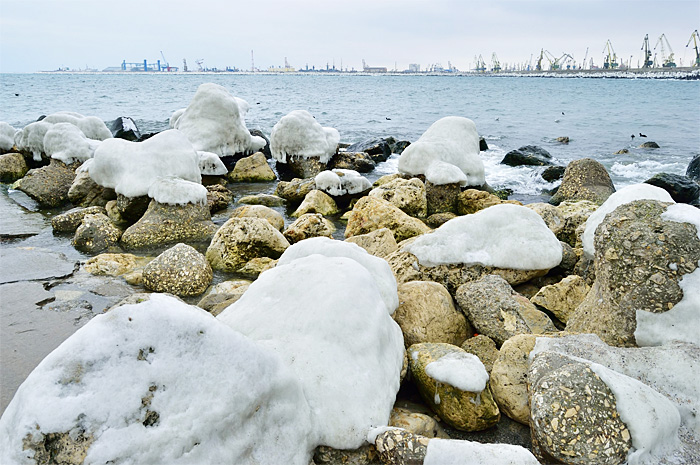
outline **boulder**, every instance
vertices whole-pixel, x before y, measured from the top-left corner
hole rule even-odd
[[[460,345],[462,349],[467,352],[477,356],[483,364],[488,374],[491,374],[495,362],[498,358],[499,352],[494,341],[490,338],[482,334],[478,334],[467,339]]]
[[[283,234],[286,239],[292,244],[311,237],[327,237],[331,238],[332,234],[335,229],[332,224],[319,213],[306,213],[301,216],[284,230]]]
[[[286,200],[291,204],[295,205],[301,203],[305,197],[311,190],[316,189],[315,180],[313,177],[306,179],[295,178],[290,181],[279,181],[274,194]]]
[[[486,335],[495,341],[499,346],[512,336],[525,333],[540,334],[557,331],[553,324],[547,315],[540,311],[525,297],[515,292],[508,283],[502,277],[495,275],[488,275],[475,282],[464,284],[458,288],[455,296],[458,304],[478,333]]]
[[[399,306],[392,316],[401,328],[404,338],[404,343],[407,348],[414,344],[427,342],[446,343],[458,346],[464,342],[468,335],[474,333],[463,314],[455,308],[452,298],[446,288],[440,284],[434,282],[420,281],[412,281],[398,286]]]
[[[212,281],[213,275],[212,269],[203,255],[193,248],[183,243],[179,243],[165,251],[145,266],[143,273],[143,284],[146,289],[156,292],[173,294],[179,296],[191,296],[198,295],[204,292]]]
[[[488,144],[483,136],[479,137],[479,147],[480,151],[485,151],[489,150]]]
[[[459,183],[435,184],[426,180],[425,186],[427,206],[427,214],[432,215],[436,213],[456,213],[458,209],[458,198],[461,192],[461,187]]]
[[[324,216],[329,215],[335,215],[340,211],[335,201],[328,195],[320,190],[314,189],[309,192],[305,197],[303,201],[297,209],[293,212],[291,216],[298,217],[308,213],[318,213]]]
[[[403,153],[404,149],[408,147],[411,143],[410,141],[403,140],[401,141],[397,141],[391,144],[390,143],[392,153],[395,154],[399,155]]]
[[[89,259],[84,266],[85,271],[97,276],[119,276],[128,274],[143,268],[152,258],[146,257],[141,257],[131,254],[125,253],[119,254],[107,253],[103,253]]]
[[[427,453],[427,449],[430,439],[426,437],[400,429],[389,429],[380,433],[375,439],[374,443],[382,463],[388,465],[418,465],[423,464]]]
[[[0,182],[7,183],[12,183],[26,175],[29,170],[29,168],[22,154],[18,153],[9,153],[0,155]]]
[[[249,217],[254,218],[259,218],[267,220],[273,227],[279,231],[284,230],[284,219],[281,214],[271,208],[261,205],[246,205],[237,208],[231,213],[231,218],[245,218]]]
[[[240,198],[238,202],[241,204],[252,205],[261,205],[269,207],[273,207],[284,206],[285,200],[282,198],[275,195],[267,194],[257,194],[253,195],[250,195]]]
[[[383,258],[398,250],[398,246],[392,232],[387,228],[382,228],[366,234],[358,235],[347,238],[345,241],[357,244],[372,255]]]
[[[500,419],[500,412],[492,396],[488,383],[488,375],[480,361],[457,346],[441,343],[423,343],[414,345],[409,348],[409,365],[414,380],[423,399],[438,415],[441,419],[454,428],[463,431],[479,431],[495,425]],[[475,391],[464,390],[445,381],[438,381],[425,372],[432,372],[430,365],[443,359],[444,364],[449,360],[454,366],[452,372],[459,370],[459,377],[469,379],[468,388]]]
[[[528,145],[515,150],[508,152],[500,163],[510,166],[547,166],[552,165],[551,156],[546,150],[540,147]]]
[[[372,158],[366,152],[355,152],[341,151],[334,155],[329,162],[326,169],[348,169],[363,173],[371,172],[376,166],[376,164]]]
[[[117,194],[116,202],[115,206],[120,218],[128,223],[132,224],[141,219],[148,209],[151,203],[151,199],[147,196],[127,197],[121,194]]]
[[[67,232],[74,233],[81,223],[86,215],[100,213],[106,215],[106,211],[103,207],[93,206],[95,207],[81,208],[75,208],[61,214],[54,216],[51,220],[51,224],[54,232]]]
[[[436,419],[424,413],[417,412],[407,408],[393,407],[389,422],[389,427],[401,428],[409,433],[416,434],[430,438],[438,437],[448,439],[449,437],[440,424]]]
[[[560,210],[556,207],[547,203],[540,202],[538,203],[533,203],[525,205],[526,207],[531,209],[540,215],[545,222],[548,228],[558,237],[558,235],[562,230],[564,226],[564,219]]]
[[[567,165],[561,185],[554,196],[550,200],[550,204],[557,205],[564,201],[589,200],[600,206],[615,190],[614,186],[606,169],[600,162],[589,158],[582,159],[573,161]]]
[[[652,141],[647,141],[649,142],[645,142],[640,145],[639,148],[646,149],[653,149],[660,148],[660,147],[656,142]]]
[[[437,228],[441,226],[450,220],[455,218],[458,216],[454,213],[448,212],[444,212],[442,213],[436,213],[429,216],[425,221],[427,225],[433,228]]]
[[[590,289],[584,278],[576,275],[571,275],[564,278],[559,282],[555,284],[544,286],[530,299],[532,303],[549,311],[558,319],[565,324],[571,315],[581,303]]]
[[[567,136],[556,137],[555,141],[565,145],[569,143],[570,142],[570,138]]]
[[[76,175],[68,166],[57,160],[52,160],[50,165],[29,170],[25,176],[19,182],[18,189],[22,191],[38,202],[42,207],[49,208],[53,208],[58,207],[67,202],[68,198],[68,193]]]
[[[197,304],[197,306],[209,312],[214,316],[218,315],[222,311],[230,305],[237,301],[250,286],[251,281],[243,280],[236,280],[232,281],[224,281],[214,286],[210,293],[206,294]]]
[[[265,155],[261,152],[256,152],[255,154],[238,160],[233,170],[229,173],[228,177],[231,182],[267,182],[276,180],[278,178],[268,164]]]
[[[106,124],[113,137],[123,139],[134,142],[141,140],[141,134],[134,120],[130,117],[126,117],[122,116]]]
[[[644,182],[664,189],[670,194],[674,201],[681,203],[689,203],[697,202],[700,192],[700,185],[695,181],[689,177],[675,174],[663,173],[659,173]]]
[[[122,235],[122,231],[112,223],[108,216],[102,213],[92,213],[84,216],[80,226],[76,229],[72,244],[75,248],[83,252],[90,253],[96,253],[106,249],[117,244]]]
[[[333,465],[337,464],[350,465],[381,465],[375,445],[366,444],[358,448],[349,450],[337,449],[323,445],[319,446],[314,450],[313,459],[310,465]]]
[[[207,193],[207,204],[211,214],[226,209],[231,202],[233,202],[233,193],[224,186],[218,184],[206,185]]]
[[[559,240],[568,243],[571,247],[578,248],[582,247],[582,235],[588,218],[598,207],[596,203],[586,200],[578,201],[565,201],[561,203],[556,207],[561,214],[563,221],[562,228],[556,235]]]
[[[388,201],[406,213],[411,216],[422,218],[426,217],[428,209],[426,193],[426,188],[423,182],[417,178],[412,178],[408,180],[401,178],[396,178],[375,188],[370,191],[369,196],[380,198]]]
[[[506,203],[521,205],[523,204],[518,201],[502,200],[498,196],[482,190],[472,189],[467,189],[457,194],[457,208],[456,212],[460,215],[472,214],[491,206]]]
[[[71,185],[67,195],[70,202],[74,205],[81,207],[100,206],[105,207],[110,200],[117,200],[117,195],[113,189],[103,187],[97,184],[89,175],[85,170],[77,173],[76,177]]]
[[[596,280],[586,297],[569,319],[566,331],[594,333],[608,344],[618,346],[635,346],[634,332],[637,326],[637,311],[660,313],[670,310],[684,296],[678,282],[685,275],[694,271],[700,259],[700,240],[695,226],[689,223],[666,220],[662,216],[669,204],[653,200],[641,200],[622,205],[607,215],[596,231],[594,242],[595,246],[594,268]],[[672,206],[689,208],[694,211],[691,207],[680,204]]]
[[[693,157],[688,166],[686,170],[686,176],[696,181],[700,181],[700,154]]]
[[[399,173],[393,173],[395,174],[390,174],[382,176],[375,181],[372,185],[374,187],[378,187],[390,182],[396,179],[403,179],[408,180],[412,178],[412,176]]]
[[[370,157],[375,164],[386,161],[391,156],[392,150],[390,145],[386,139],[378,138],[355,143],[346,148],[346,152],[364,152]]]
[[[566,167],[562,166],[549,166],[541,173],[541,177],[546,181],[551,183],[556,181],[562,179],[564,175]]]
[[[252,259],[263,257],[278,258],[289,245],[288,240],[266,220],[259,218],[247,218],[231,218],[216,232],[206,252],[206,257],[213,269],[231,272],[236,272]]]
[[[378,229],[387,228],[391,230],[397,242],[428,232],[430,229],[421,221],[408,215],[388,201],[374,197],[367,196],[361,199],[356,203],[348,218],[348,222],[345,234],[346,238],[356,235],[365,234]]]
[[[251,279],[257,279],[261,273],[265,271],[275,267],[278,261],[268,257],[260,257],[258,258],[254,258],[249,261],[241,268],[236,272],[244,277]]]
[[[179,242],[208,242],[217,230],[217,226],[211,221],[211,216],[207,205],[189,203],[183,206],[176,206],[158,203],[153,200],[149,205],[144,215],[134,224],[124,231],[120,243],[126,249],[138,249],[154,247]]]
[[[264,154],[267,159],[271,158],[270,142],[268,137],[259,129],[255,128],[256,129],[249,129],[249,133],[254,137],[258,137],[264,139],[265,143],[264,147],[259,150]]]

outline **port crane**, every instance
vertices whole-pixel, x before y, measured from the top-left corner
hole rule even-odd
[[[204,69],[202,65],[204,61],[203,59],[199,59],[195,60],[196,65],[197,63],[198,68],[198,72],[200,72],[204,71]]]
[[[582,69],[585,69],[587,58],[588,57],[589,47],[587,47],[584,58],[582,64]]]
[[[544,57],[544,49],[541,49],[541,52],[539,57],[537,61],[536,68],[534,68],[538,71],[541,71],[542,69],[542,61]]]
[[[616,69],[619,65],[617,61],[617,57],[613,47],[611,43],[610,39],[608,39],[603,50],[604,55],[607,52],[605,56],[603,67],[605,69]]]
[[[690,45],[691,41],[694,43],[695,59],[693,66],[694,67],[700,67],[700,53],[698,49],[698,42],[700,42],[700,36],[697,29],[691,34],[689,41],[686,45],[687,48]]]
[[[480,72],[485,72],[486,70],[486,64],[481,54],[477,58],[475,55],[475,62],[476,64],[475,71]]]
[[[660,52],[662,63],[662,67],[667,68],[675,68],[676,64],[674,61],[674,53],[665,35],[663,32],[658,39],[654,49],[655,51],[658,46],[660,48]],[[664,46],[664,42],[670,54],[666,55],[666,50]]]
[[[493,52],[492,57],[492,72],[497,73],[501,71],[501,66],[499,61],[495,52]]]
[[[642,68],[649,68],[653,66],[654,62],[650,59],[652,54],[649,45],[648,34],[646,34],[643,43],[641,50],[645,51],[644,52],[644,56]]]

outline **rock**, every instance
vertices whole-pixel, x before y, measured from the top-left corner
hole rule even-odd
[[[78,172],[68,192],[68,200],[74,205],[81,207],[101,206],[105,207],[110,200],[117,200],[117,193],[112,189],[103,187],[94,182],[87,172]]]
[[[392,316],[401,328],[404,338],[404,343],[407,348],[414,344],[426,342],[443,342],[458,346],[473,332],[471,327],[462,313],[456,309],[449,293],[445,287],[435,282],[419,281],[414,281],[402,284],[398,287],[399,305]]]
[[[645,183],[660,187],[667,191],[676,202],[681,203],[692,203],[697,200],[700,195],[700,185],[689,177],[674,174],[664,173],[660,173],[655,175],[651,178],[645,181]]]
[[[551,183],[552,182],[562,179],[564,175],[566,167],[560,166],[549,166],[541,173],[541,177],[546,181]]]
[[[100,213],[106,215],[106,211],[103,207],[93,206],[94,207],[82,208],[75,208],[53,217],[51,220],[51,224],[54,232],[75,232],[82,222],[85,215]]]
[[[267,257],[261,257],[259,258],[254,258],[249,261],[241,268],[236,272],[239,274],[247,278],[253,279],[257,279],[261,273],[276,266],[277,260]]]
[[[119,241],[122,235],[122,230],[114,225],[106,214],[100,213],[92,213],[84,216],[80,226],[76,229],[72,244],[75,248],[83,252],[90,253],[96,253],[116,245]]]
[[[231,202],[233,202],[233,193],[224,186],[219,184],[206,185],[207,191],[207,204],[211,214],[226,209]]]
[[[562,260],[557,269],[568,275],[573,273],[580,259],[583,254],[583,248],[573,249],[568,243],[560,241],[562,248]]]
[[[279,231],[284,230],[284,219],[281,214],[271,208],[261,205],[246,205],[235,209],[231,214],[231,218],[259,218],[267,220],[273,227]]]
[[[313,455],[313,460],[311,465],[319,465],[328,464],[333,465],[337,464],[350,465],[381,465],[376,448],[373,444],[366,444],[354,450],[346,450],[336,449],[326,446],[321,445],[316,448]]]
[[[238,160],[233,170],[229,173],[228,177],[231,182],[267,182],[276,180],[278,178],[268,164],[265,156],[262,152],[258,152],[250,156]]]
[[[499,352],[494,341],[490,338],[482,334],[477,334],[476,336],[468,338],[461,344],[461,348],[467,352],[476,355],[480,359],[488,373],[491,374],[495,362],[498,358]]]
[[[567,165],[561,185],[554,196],[550,200],[550,204],[557,205],[564,201],[589,200],[600,206],[615,190],[615,189],[608,173],[602,164],[595,160],[588,158],[573,161]]]
[[[299,207],[293,212],[291,216],[298,217],[308,213],[318,213],[324,216],[337,214],[340,210],[334,200],[327,194],[319,190],[314,189],[307,194]]]
[[[211,313],[215,316],[240,298],[250,285],[252,281],[242,280],[235,280],[233,281],[224,281],[214,286],[210,293],[206,294],[196,305]]]
[[[697,268],[700,257],[700,241],[695,227],[688,223],[669,221],[661,218],[668,204],[651,200],[641,200],[622,205],[606,216],[604,221],[596,228],[594,267],[596,280],[587,296],[569,319],[566,331],[594,333],[611,346],[635,346],[636,312],[640,310],[655,313],[666,312],[682,299],[683,293],[679,285],[680,279]]]
[[[700,154],[693,157],[688,166],[686,170],[686,176],[696,181],[700,181]]]
[[[104,276],[119,276],[127,274],[143,268],[151,259],[147,257],[141,257],[131,254],[126,253],[120,254],[104,253],[89,259],[84,266],[85,271],[95,275]]]
[[[347,147],[346,152],[366,152],[375,163],[385,162],[392,154],[391,147],[385,139],[378,138],[364,141],[353,144]]]
[[[571,315],[581,303],[590,289],[583,277],[575,275],[571,275],[564,278],[558,283],[542,287],[531,299],[534,304],[543,308],[554,314],[561,322],[566,323]]]
[[[203,255],[193,248],[183,243],[179,243],[165,251],[149,263],[143,270],[143,284],[146,289],[156,292],[164,292],[180,296],[194,296],[203,293],[212,281],[213,275],[212,268]]]
[[[68,199],[68,193],[75,177],[75,173],[63,163],[57,160],[52,160],[50,165],[29,170],[25,176],[19,182],[18,189],[22,191],[35,200],[43,207],[48,208],[53,208],[63,205]]]
[[[258,194],[252,195],[245,196],[239,199],[239,203],[243,204],[254,205],[262,205],[270,207],[284,206],[285,202],[286,201],[282,198],[275,195],[265,194]]]
[[[454,213],[448,212],[442,213],[436,213],[428,217],[425,221],[427,225],[433,228],[437,228],[452,219],[458,216]]]
[[[30,436],[25,440],[24,448],[33,452],[33,460],[38,464],[82,465],[94,440],[93,435],[79,429],[68,432],[51,433],[45,434],[40,434],[38,438],[34,439]]]
[[[498,196],[482,190],[472,189],[466,189],[458,194],[457,199],[457,208],[456,212],[460,215],[472,214],[491,206],[506,203],[522,205],[520,201],[501,200]]]
[[[260,151],[264,154],[267,159],[271,159],[270,143],[269,138],[259,129],[249,129],[251,136],[255,136],[260,137],[265,140],[265,145]]]
[[[489,150],[488,144],[484,138],[485,137],[480,137],[479,140],[479,147],[480,151],[484,151]]]
[[[327,163],[322,163],[318,157],[297,157],[289,155],[286,163],[284,163],[277,161],[276,165],[277,171],[281,179],[302,178],[313,178],[318,174],[327,169]]]
[[[403,179],[407,180],[411,179],[411,175],[406,175],[398,173],[391,174],[382,176],[375,181],[372,185],[374,187],[378,187],[395,180],[396,179]]]
[[[432,215],[436,213],[456,213],[458,208],[458,198],[461,192],[461,188],[458,183],[454,183],[438,185],[426,181],[425,185],[427,205],[427,214]]]
[[[45,229],[48,222],[46,217],[40,213],[30,211],[22,206],[8,195],[6,191],[0,192],[0,210],[2,213],[2,219],[0,222],[0,240],[22,238],[38,235]],[[12,197],[19,194],[29,202],[34,203],[31,199],[27,198],[25,194],[17,192]]]
[[[584,200],[579,201],[565,201],[561,203],[556,207],[559,211],[563,219],[563,224],[561,230],[555,234],[559,240],[568,243],[571,247],[578,248],[582,247],[582,241],[581,237],[588,217],[597,209],[598,205],[590,201]]]
[[[344,152],[339,152],[332,157],[327,166],[328,170],[337,169],[348,169],[356,171],[360,173],[367,173],[372,171],[376,166],[376,164],[368,154],[364,152],[352,152],[342,151]]]
[[[392,410],[389,422],[389,426],[403,429],[410,433],[432,438],[438,437],[440,438],[449,439],[449,436],[444,431],[441,425],[432,417],[423,413],[412,411],[406,408],[395,407]]]
[[[123,116],[105,124],[115,138],[119,138],[134,142],[140,141],[142,136],[135,122],[132,118]]]
[[[640,145],[639,148],[649,149],[653,149],[660,148],[660,147],[656,142],[650,141],[649,142],[645,142]]]
[[[391,230],[397,242],[428,232],[430,229],[418,219],[411,217],[389,202],[385,200],[368,196],[361,199],[356,203],[349,216],[345,234],[346,238],[356,235],[365,234],[378,229],[387,228]]]
[[[409,366],[415,382],[421,395],[426,402],[438,415],[441,419],[454,428],[464,431],[479,431],[495,425],[500,420],[500,414],[487,382],[483,391],[477,392],[463,391],[444,382],[438,382],[426,374],[425,370],[428,365],[449,354],[465,353],[461,348],[449,344],[439,343],[424,343],[412,345],[409,349]]]
[[[508,152],[500,163],[511,166],[545,166],[552,165],[551,156],[546,150],[540,147],[528,145],[519,148],[519,149]]]
[[[495,341],[500,346],[513,335],[526,333],[540,334],[557,331],[550,319],[542,312],[536,309],[534,305],[525,297],[516,293],[502,277],[495,275],[488,275],[475,282],[464,284],[458,288],[455,297],[458,304],[478,333],[486,335]]]
[[[302,215],[295,221],[283,232],[284,237],[292,244],[311,237],[327,237],[331,238],[332,234],[335,229],[332,224],[319,213],[307,213]]]
[[[315,180],[314,178],[303,179],[295,178],[290,181],[279,181],[274,194],[286,200],[291,204],[298,204],[302,202],[305,197],[311,190],[316,189]]]
[[[26,175],[29,169],[23,156],[19,153],[8,153],[6,154],[0,155],[0,182],[7,183],[12,183]]]
[[[358,235],[347,238],[345,241],[357,244],[371,254],[383,258],[396,251],[398,248],[396,241],[392,232],[387,228],[382,228],[366,234]]]
[[[412,178],[408,180],[401,178],[397,178],[385,183],[384,183],[370,191],[369,196],[380,198],[385,200],[391,203],[406,213],[411,216],[422,218],[426,217],[428,209],[425,184],[418,178]]]
[[[287,239],[267,221],[259,218],[247,218],[231,218],[217,231],[206,252],[206,257],[213,269],[231,272],[236,272],[248,262],[254,258],[267,257],[277,259],[289,245]]]
[[[526,207],[531,209],[540,215],[545,222],[548,228],[558,237],[558,235],[562,230],[564,226],[564,218],[560,210],[551,204],[541,202],[539,203],[534,203],[525,205]]]
[[[0,284],[11,283],[23,281],[45,280],[63,278],[72,275],[78,263],[69,260],[62,254],[38,248],[12,247],[4,247],[2,250],[0,272]]]
[[[627,154],[629,153],[629,150],[627,149],[621,149],[615,152],[614,151],[614,155],[618,155]]]
[[[392,144],[390,144],[391,149],[391,153],[399,155],[403,153],[404,149],[408,147],[411,143],[412,142],[408,141],[402,140],[404,141],[397,141]]]
[[[151,204],[151,200],[148,196],[128,197],[117,193],[116,204],[116,210],[118,213],[120,218],[130,224],[134,223],[141,219]]]
[[[400,429],[389,429],[376,436],[375,445],[382,463],[388,465],[423,465],[427,452],[427,447],[430,440],[429,438],[411,433]]]
[[[183,206],[174,206],[151,201],[146,212],[140,220],[125,230],[120,242],[125,249],[136,249],[160,246],[172,243],[185,242],[208,242],[218,228],[211,220],[211,216],[207,205],[193,204],[189,203]]]
[[[563,144],[567,144],[570,142],[570,138],[567,136],[561,136],[563,137],[558,137],[554,140],[556,141]]]
[[[591,369],[588,364],[560,354],[545,352],[535,356],[529,371],[529,386],[531,410],[531,428],[535,455],[544,462],[576,465],[590,463],[615,465],[625,462],[632,445],[630,431],[620,418],[616,408],[616,398],[612,391]]]

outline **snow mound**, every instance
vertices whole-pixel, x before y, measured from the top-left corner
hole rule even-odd
[[[217,318],[234,329],[278,353],[299,379],[313,415],[312,419],[321,444],[340,449],[354,449],[364,444],[368,432],[374,427],[387,425],[399,386],[404,349],[401,330],[388,313],[374,276],[362,265],[350,258],[310,255],[263,272],[237,302],[228,307]]]
[[[234,97],[222,86],[210,82],[200,85],[188,107],[178,117],[179,109],[171,118],[171,125],[185,134],[197,151],[203,151],[215,153],[219,156],[227,156],[239,153],[250,154],[265,146],[265,140],[258,136],[252,136],[246,127],[244,117],[250,106],[244,100]]]
[[[340,196],[348,194],[355,194],[360,193],[371,188],[371,183],[356,171],[347,169],[335,169],[331,170],[326,170],[316,175],[315,180],[316,188],[332,196]]]
[[[463,440],[436,439],[429,440],[423,465],[539,465],[539,462],[530,451],[520,446],[504,444],[485,444]]]
[[[5,122],[0,122],[0,150],[3,153],[7,153],[12,149],[15,144],[15,136],[18,130],[13,127],[9,124]]]
[[[84,116],[78,113],[72,112],[58,112],[45,117],[42,121],[46,123],[69,123],[80,129],[87,138],[100,141],[112,138],[112,134],[103,121],[94,116]]]
[[[463,391],[478,393],[484,390],[489,379],[489,376],[483,364],[477,356],[473,354],[464,352],[454,352],[443,356],[437,360],[428,364],[425,369],[425,373],[433,379],[437,381],[451,386]]]
[[[353,243],[335,240],[325,237],[315,237],[298,242],[287,248],[278,260],[278,266],[285,265],[297,259],[316,254],[328,257],[346,257],[354,260],[364,267],[371,273],[384,301],[388,313],[392,315],[399,304],[396,280],[387,261],[369,254],[366,250]]]
[[[177,122],[179,119],[184,113],[186,109],[187,108],[184,108],[174,111],[169,120],[169,125],[170,129],[175,129],[176,127]]]
[[[500,268],[527,270],[537,270],[550,269],[558,265],[562,258],[562,246],[540,216],[531,209],[519,205],[504,204],[492,206],[476,213],[452,219],[431,233],[420,236],[402,249],[416,256],[421,264],[428,267],[444,264],[478,264]]]
[[[148,190],[148,196],[161,204],[180,205],[184,205],[188,203],[205,205],[207,202],[207,189],[201,184],[188,181],[175,177],[170,176],[158,178],[151,184]]]
[[[468,179],[466,174],[458,167],[450,163],[437,160],[431,163],[426,170],[425,175],[426,180],[435,185],[439,185],[459,183],[459,185],[463,187],[468,185]]]
[[[287,163],[287,157],[308,158],[315,157],[319,158],[321,163],[327,163],[335,153],[341,136],[336,129],[328,127],[322,127],[308,111],[302,110],[295,110],[283,117],[274,126],[270,135],[270,150],[274,159],[283,163]]]
[[[34,464],[33,451],[23,450],[25,438],[35,443],[42,441],[46,434],[68,432],[73,439],[82,434],[93,438],[84,463],[166,463],[170,464],[245,463],[308,465],[315,442],[310,420],[310,412],[298,382],[279,357],[224,325],[203,310],[162,294],[151,294],[150,300],[134,305],[124,305],[94,318],[45,358],[20,387],[0,420],[0,463]]]
[[[479,138],[474,122],[466,118],[454,116],[450,116],[441,119],[432,124],[418,140],[407,147],[400,156],[398,163],[399,172],[411,175],[427,174],[429,169],[434,162],[438,161],[454,165],[462,171],[467,178],[466,185],[471,186],[480,186],[485,183],[484,166],[483,162],[479,156]],[[449,174],[445,168],[436,167],[434,175],[435,180],[453,179],[454,174]],[[437,182],[441,184],[445,182]]]
[[[32,153],[34,161],[41,161],[44,150],[44,138],[49,129],[54,125],[43,121],[37,121],[29,124],[15,134],[15,144],[20,151]]]
[[[219,156],[211,152],[202,151],[198,151],[200,173],[204,175],[220,176],[228,174],[227,168],[221,160]]]
[[[583,250],[587,257],[592,258],[595,254],[595,248],[594,241],[596,229],[603,221],[608,213],[610,213],[620,206],[634,201],[646,199],[674,203],[675,202],[667,191],[659,187],[644,183],[628,185],[614,193],[594,212],[588,218],[582,238]]]
[[[174,176],[197,183],[202,183],[199,165],[199,156],[183,133],[176,130],[167,130],[141,142],[132,142],[121,139],[109,139],[101,143],[95,151],[94,160],[89,167],[90,177],[98,184],[104,187],[112,188],[119,194],[129,197],[147,196],[150,186],[160,177]]]
[[[66,164],[70,164],[76,162],[83,162],[93,157],[94,152],[101,142],[93,139],[88,139],[78,127],[70,123],[55,123],[46,133],[43,140],[44,152],[51,158],[59,160]]]

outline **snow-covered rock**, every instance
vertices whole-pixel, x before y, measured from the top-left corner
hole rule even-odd
[[[228,172],[227,168],[221,160],[219,156],[211,152],[202,151],[198,151],[200,171],[202,175],[223,176],[227,174]]]
[[[94,116],[86,116],[73,112],[57,112],[45,117],[42,122],[54,124],[61,123],[69,123],[79,128],[86,137],[97,141],[101,141],[112,138],[112,134],[103,121]]]
[[[66,164],[71,164],[75,162],[83,162],[93,157],[95,149],[99,146],[100,142],[92,139],[88,139],[78,127],[72,124],[63,122],[54,124],[46,133],[44,139],[44,151],[48,157],[62,161]]]
[[[405,149],[399,159],[398,166],[399,172],[412,175],[426,174],[430,172],[435,184],[458,182],[462,185],[482,186],[485,182],[483,161],[479,158],[479,138],[474,122],[466,118],[454,116],[449,116],[441,119],[432,124],[420,138]],[[466,177],[466,181],[452,169],[441,164],[429,170],[434,162],[441,162],[456,166]]]
[[[364,177],[354,170],[338,169],[326,170],[315,176],[316,189],[320,190],[332,196],[340,196],[348,194],[357,194],[365,191],[371,188],[371,183]]]
[[[47,132],[53,125],[44,121],[40,121],[31,123],[15,133],[15,144],[19,151],[24,152],[31,153],[34,161],[41,161],[44,150],[44,137]]]
[[[458,184],[463,187],[468,185],[468,180],[467,176],[460,168],[453,164],[438,160],[436,160],[429,165],[424,174],[427,181],[435,185]]]
[[[200,86],[185,111],[179,110],[171,117],[170,123],[173,128],[181,131],[185,134],[197,151],[205,151],[214,153],[221,157],[233,155],[240,153],[253,153],[265,146],[265,140],[257,136],[251,136],[245,124],[245,115],[250,107],[247,102],[230,94],[228,90],[218,84],[206,83]]]
[[[3,154],[8,152],[12,149],[15,144],[15,134],[19,131],[13,127],[9,124],[5,122],[0,122],[0,150]]]
[[[207,204],[207,190],[202,184],[184,180],[174,176],[158,177],[148,188],[148,196],[160,204],[179,205],[184,205],[188,203],[199,204]]]
[[[270,135],[270,150],[274,159],[282,163],[288,163],[288,158],[318,158],[321,163],[327,163],[336,151],[340,137],[336,129],[328,127],[322,127],[307,110],[295,110],[280,119],[273,128]]]

